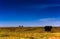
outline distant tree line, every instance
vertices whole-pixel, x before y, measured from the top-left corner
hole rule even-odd
[[[20,24],[19,27],[23,27],[23,25],[21,26]]]

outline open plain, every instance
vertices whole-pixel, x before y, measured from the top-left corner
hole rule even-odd
[[[60,39],[60,27],[53,27],[51,31],[49,32],[45,31],[44,28],[44,27],[1,27],[0,30],[0,39]]]

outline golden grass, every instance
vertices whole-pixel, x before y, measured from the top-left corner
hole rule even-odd
[[[12,28],[0,28],[0,39],[59,39],[60,37],[60,28],[56,28],[56,27],[52,29],[52,31],[51,32],[47,32],[43,30],[45,29],[42,27],[26,27],[22,28],[16,27],[15,28],[11,27]]]
[[[0,37],[0,39],[19,39],[19,37]]]

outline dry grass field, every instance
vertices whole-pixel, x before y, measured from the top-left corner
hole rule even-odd
[[[51,32],[46,32],[44,29],[44,27],[1,27],[0,30],[0,39],[60,39],[60,27],[53,27]]]

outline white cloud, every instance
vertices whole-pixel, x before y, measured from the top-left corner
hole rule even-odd
[[[56,26],[60,26],[60,18],[42,18],[44,19],[40,19],[40,25],[49,25]]]
[[[27,6],[27,8],[40,8],[41,9],[49,7],[53,7],[60,6],[60,4],[38,4],[36,5],[37,4],[33,5]]]
[[[16,26],[20,25],[29,26],[44,26],[48,25],[53,26],[60,26],[60,18],[45,18],[41,19],[33,21],[21,22],[0,22],[0,26],[2,27],[3,26]]]

